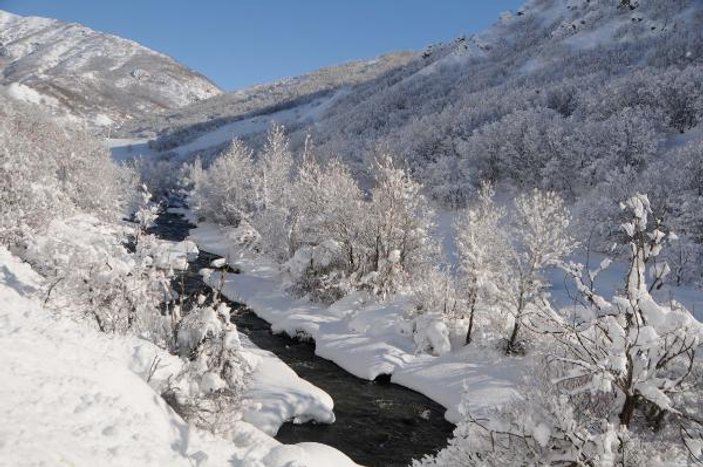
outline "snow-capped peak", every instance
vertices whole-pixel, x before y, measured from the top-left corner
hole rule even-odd
[[[61,113],[94,122],[98,120],[120,122],[142,114],[177,108],[219,94],[221,90],[205,77],[183,66],[164,54],[149,49],[135,42],[110,34],[100,33],[78,23],[69,23],[42,17],[24,17],[0,10],[0,70],[3,74],[0,84],[6,86],[17,82],[50,100],[58,100]]]

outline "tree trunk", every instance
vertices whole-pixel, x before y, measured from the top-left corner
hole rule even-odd
[[[631,422],[634,412],[636,405],[636,396],[629,394],[625,394],[625,401],[621,412],[619,415],[620,422],[622,425],[629,426]]]
[[[516,343],[520,325],[520,320],[518,315],[515,320],[514,326],[510,337],[506,347],[506,354],[514,353],[515,347],[515,343]]]
[[[465,344],[468,345],[472,342],[472,334],[474,319],[474,312],[475,311],[471,310],[469,320],[469,324],[466,336],[466,339]]]
[[[470,301],[470,305],[469,324],[466,336],[465,344],[468,345],[472,342],[472,333],[474,324],[475,306],[476,302],[476,298],[474,296]]]

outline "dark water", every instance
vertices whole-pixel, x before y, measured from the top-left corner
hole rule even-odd
[[[283,443],[320,442],[337,448],[358,463],[370,466],[384,466],[407,465],[412,459],[433,453],[445,446],[454,426],[443,419],[444,408],[419,393],[388,382],[386,377],[374,382],[354,377],[333,363],[314,355],[314,343],[303,342],[281,335],[272,334],[269,324],[242,305],[230,302],[235,312],[232,318],[239,330],[245,334],[258,346],[274,353],[300,376],[329,393],[335,403],[336,423],[329,425],[308,424],[298,425],[287,423],[282,426],[276,438]],[[197,272],[217,256],[202,251],[199,256],[177,280],[186,294],[208,293],[209,289],[201,280]],[[162,213],[153,232],[164,239],[178,241],[183,240],[192,226],[178,214]]]

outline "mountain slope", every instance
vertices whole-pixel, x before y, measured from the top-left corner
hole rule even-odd
[[[92,124],[106,125],[181,106],[219,94],[219,88],[202,75],[186,68],[169,57],[142,46],[138,43],[109,34],[98,32],[79,24],[38,17],[23,17],[0,10],[0,82],[11,96],[24,100],[43,103],[58,112],[86,119]]]
[[[181,143],[189,141],[201,133],[214,130],[237,121],[241,121],[257,117],[265,118],[278,112],[290,110],[332,97],[342,90],[381,76],[389,70],[402,66],[415,57],[415,52],[399,51],[382,55],[372,60],[358,60],[327,67],[299,76],[287,78],[221,94],[211,99],[194,103],[188,106],[126,123],[119,131],[126,136],[138,134],[160,134],[160,149],[170,149]]]
[[[197,105],[182,109],[181,122],[194,122],[165,133],[151,147],[177,153],[179,162],[197,152],[207,161],[228,138],[238,136],[257,146],[270,119],[280,119],[288,128],[293,149],[299,149],[310,132],[319,159],[341,156],[362,179],[370,161],[380,148],[401,159],[434,198],[449,207],[462,206],[471,200],[482,180],[490,180],[516,192],[539,188],[557,191],[574,205],[574,215],[585,233],[594,231],[593,242],[604,248],[617,233],[607,230],[621,215],[617,203],[636,192],[649,193],[655,214],[680,234],[682,248],[703,253],[703,221],[698,213],[703,211],[703,158],[703,0],[528,0],[517,12],[503,14],[498,22],[480,34],[433,46],[397,65],[344,87],[343,92],[318,96],[319,101],[273,101],[267,108],[244,114],[238,107],[215,107],[217,119],[209,120],[206,113],[191,112]],[[215,105],[226,97],[205,101],[204,105]],[[700,268],[691,276],[702,277]]]

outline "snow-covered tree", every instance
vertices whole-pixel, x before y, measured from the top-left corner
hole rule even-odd
[[[261,235],[263,247],[266,252],[277,259],[283,261],[289,258],[291,253],[289,247],[291,234],[292,216],[291,196],[292,182],[293,156],[289,149],[289,143],[282,125],[274,123],[269,130],[263,150],[258,156],[255,168],[256,186],[256,208],[252,218],[252,223]]]
[[[204,174],[200,171],[201,166],[198,160],[191,170],[190,178],[193,185],[193,190],[191,196],[191,203],[202,215],[211,220],[237,226],[241,220],[249,218],[254,208],[255,198],[255,174],[251,151],[239,140],[234,140],[226,152],[216,159]]]
[[[609,301],[600,296],[581,279],[582,266],[573,264],[568,268],[588,306],[588,311],[580,311],[577,319],[566,318],[559,322],[560,330],[557,336],[567,353],[563,361],[572,368],[565,378],[579,382],[575,390],[608,393],[613,393],[612,413],[622,426],[631,426],[637,412],[650,408],[663,415],[686,417],[685,410],[675,406],[673,396],[689,390],[691,386],[690,378],[695,359],[695,353],[703,336],[703,326],[680,304],[661,305],[650,295],[652,283],[646,278],[648,270],[653,272],[653,277],[660,277],[667,268],[666,264],[656,260],[664,245],[667,236],[657,223],[653,229],[648,228],[648,216],[652,213],[647,195],[638,194],[627,200],[622,206],[632,214],[632,220],[622,225],[630,251],[629,265],[622,294]]]
[[[551,307],[545,294],[546,281],[543,276],[544,268],[558,264],[577,246],[569,232],[570,217],[562,199],[556,193],[534,190],[528,194],[520,195],[515,201],[515,216],[510,230],[515,247],[509,259],[509,266],[512,270],[512,278],[501,287],[497,288],[497,294],[500,306],[510,314],[513,320],[512,329],[506,343],[506,352],[511,353],[519,351],[524,347],[522,332],[531,332],[538,325],[542,314],[548,313]]]
[[[468,319],[468,326],[466,336],[466,344],[472,343],[472,334],[478,320],[484,323],[496,320],[497,316],[478,316],[476,314],[497,313],[496,303],[497,289],[510,280],[511,274],[509,260],[514,254],[512,245],[502,224],[505,216],[505,209],[497,205],[494,199],[495,192],[492,184],[484,183],[479,193],[478,201],[462,213],[455,226],[455,239],[459,260],[459,272],[460,290],[464,298],[465,308],[460,314],[462,319]]]
[[[434,223],[434,213],[422,191],[422,186],[411,178],[407,171],[397,166],[390,155],[384,154],[377,159],[374,165],[375,186],[371,191],[371,202],[369,206],[369,222],[366,229],[364,241],[368,264],[368,272],[365,282],[379,295],[386,296],[395,292],[408,281],[409,277],[426,267],[431,261],[435,252],[435,246],[429,235]]]

